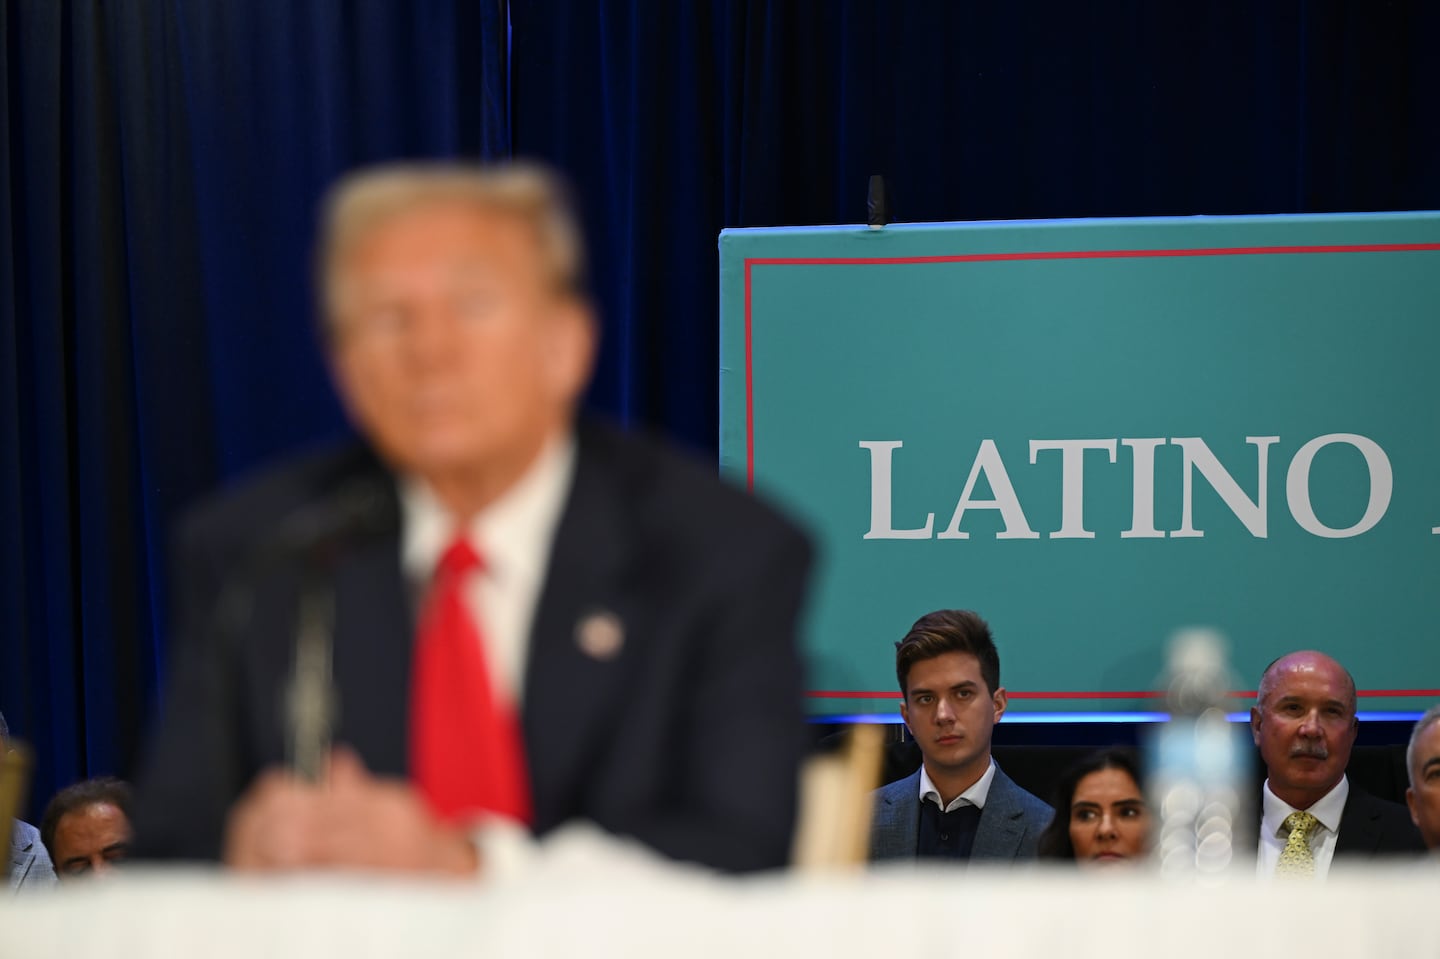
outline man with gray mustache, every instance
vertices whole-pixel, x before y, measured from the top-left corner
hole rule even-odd
[[[1267,778],[1263,788],[1257,874],[1293,878],[1324,878],[1335,861],[1417,853],[1425,849],[1404,805],[1379,799],[1350,784],[1345,773],[1358,732],[1356,685],[1350,673],[1334,659],[1316,651],[1297,651],[1278,658],[1263,673],[1251,717],[1252,736],[1266,766]]]

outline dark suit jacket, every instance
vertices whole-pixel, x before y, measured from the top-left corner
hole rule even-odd
[[[1354,860],[1396,855],[1417,855],[1425,852],[1423,841],[1410,816],[1407,806],[1380,799],[1356,787],[1352,782],[1337,833],[1334,855],[1336,859]]]
[[[1035,858],[1038,838],[1053,816],[1052,808],[1014,783],[998,765],[977,828],[970,859],[1008,861]],[[918,768],[912,775],[875,790],[869,858],[873,861],[916,858],[919,829],[919,790],[920,772]]]
[[[798,765],[804,748],[801,671],[794,635],[809,565],[809,543],[791,524],[700,466],[607,427],[587,422],[579,427],[575,475],[559,525],[532,630],[522,714],[538,836],[577,818],[641,840],[671,857],[738,871],[782,866],[789,858]],[[354,450],[285,466],[203,506],[183,524],[176,551],[179,632],[168,697],[137,792],[137,849],[153,857],[217,858],[227,810],[260,769],[284,762],[283,694],[292,664],[299,577],[294,563],[274,562],[253,570],[257,538],[332,491],[378,478],[386,512],[377,536],[339,551],[332,566],[335,607],[334,677],[341,704],[334,740],[352,745],[374,772],[405,775],[413,609],[400,567],[399,507],[393,479],[368,451]],[[613,659],[595,659],[577,645],[577,624],[602,610],[620,618],[625,641]]]

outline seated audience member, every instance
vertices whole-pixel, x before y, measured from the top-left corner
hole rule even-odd
[[[42,819],[40,834],[60,880],[107,872],[127,857],[131,840],[130,788],[124,781],[111,777],[101,777],[74,784],[60,791],[49,803]]]
[[[1315,651],[1299,651],[1282,656],[1265,669],[1251,713],[1252,735],[1266,766],[1257,867],[1257,874],[1324,878],[1336,859],[1373,857],[1417,852],[1424,848],[1404,806],[1376,798],[1351,785],[1345,774],[1358,731],[1356,686],[1349,672],[1331,657]]]
[[[1409,781],[1406,797],[1412,820],[1419,830],[1426,845],[1433,852],[1440,851],[1440,704],[1428,710],[1415,725],[1407,748],[1406,759]]]
[[[1100,751],[1084,758],[1070,767],[1062,774],[1053,797],[1056,814],[1039,839],[1038,854],[1041,859],[1073,861],[1084,868],[1143,862],[1148,854],[1151,835],[1151,818],[1143,793],[1138,762],[1132,750],[1117,747]]]
[[[1015,784],[991,759],[991,731],[1006,709],[1006,692],[1000,685],[998,654],[987,623],[973,611],[941,610],[923,616],[897,645],[896,668],[902,696],[901,714],[922,755],[922,767],[912,775],[876,790],[870,856],[872,860],[929,858],[1010,861],[1034,857],[1039,834],[1052,816],[1052,808]]]
[[[10,838],[9,886],[12,893],[53,885],[56,880],[55,873],[37,828],[16,818],[9,824]],[[8,726],[0,713],[0,757],[10,750]],[[0,820],[0,828],[6,828],[6,824]]]
[[[790,855],[803,736],[803,676],[795,638],[811,548],[796,526],[699,465],[652,442],[579,415],[599,331],[585,287],[581,234],[557,177],[535,166],[416,164],[359,171],[335,187],[321,223],[318,276],[329,371],[364,442],[282,464],[199,505],[177,531],[176,650],[165,707],[136,786],[136,857],[219,859],[240,870],[386,869],[471,875],[513,860],[518,841],[582,820],[671,857],[733,872],[782,867]],[[302,595],[319,594],[332,614],[334,714],[322,694],[286,712]],[[323,785],[288,773],[299,753]],[[299,542],[285,562],[256,561]]]

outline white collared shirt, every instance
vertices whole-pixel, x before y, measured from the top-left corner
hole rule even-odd
[[[482,638],[488,669],[497,694],[518,709],[523,697],[523,681],[533,620],[544,583],[554,536],[572,482],[576,454],[574,438],[568,436],[547,446],[527,472],[507,492],[473,518],[465,531],[470,543],[483,560],[483,567],[467,579],[465,598]],[[402,520],[401,568],[422,599],[440,557],[457,533],[455,520],[423,481],[408,476],[399,483]]]
[[[1314,862],[1316,878],[1325,878],[1333,859],[1340,821],[1349,793],[1348,779],[1343,775],[1339,782],[1323,797],[1307,809],[1319,822],[1321,826],[1311,833],[1308,840]],[[1288,842],[1288,833],[1283,826],[1289,815],[1297,810],[1273,794],[1267,778],[1262,791],[1262,816],[1257,861],[1257,876],[1266,877],[1273,876],[1281,854]]]
[[[972,805],[983,810],[987,797],[995,776],[996,768],[992,757],[986,770],[978,780],[941,809],[947,813],[966,805]],[[941,806],[941,795],[929,777],[922,762],[920,773],[919,794],[920,802],[931,801],[937,806]]]

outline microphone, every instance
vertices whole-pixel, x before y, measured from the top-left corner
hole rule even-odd
[[[258,575],[276,565],[294,569],[300,580],[297,622],[291,674],[284,693],[282,723],[286,733],[287,765],[298,778],[318,784],[322,778],[341,704],[333,680],[334,589],[331,574],[335,562],[345,549],[395,528],[394,498],[385,479],[378,476],[351,480],[321,500],[292,511],[244,555],[234,574],[228,579],[215,606],[214,621],[222,643],[234,642],[252,610]]]
[[[385,481],[374,477],[350,480],[320,502],[302,507],[288,514],[274,531],[264,538],[248,559],[247,568],[253,568],[257,563],[297,558],[308,563],[321,563],[333,560],[335,551],[393,528],[394,517]]]
[[[291,513],[273,537],[273,548],[301,559],[302,586],[299,601],[293,669],[284,700],[288,764],[296,777],[312,783],[321,783],[340,708],[339,695],[333,681],[334,588],[329,574],[342,549],[391,527],[392,516],[385,506],[390,502],[382,481],[375,477],[351,481],[317,505]]]
[[[870,176],[867,197],[867,225],[872,229],[879,229],[887,225],[891,217],[891,205],[884,177],[877,174]]]

